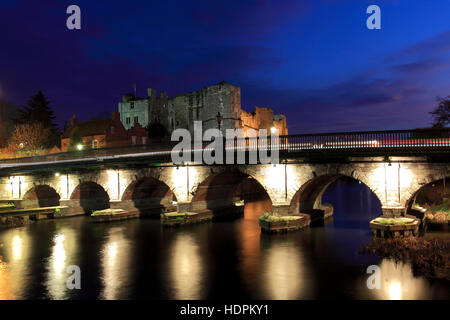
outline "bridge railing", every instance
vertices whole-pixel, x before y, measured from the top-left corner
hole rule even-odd
[[[345,149],[350,150],[355,149],[373,151],[382,149],[403,150],[435,150],[450,147],[450,129],[446,128],[444,129],[427,129],[405,130],[378,131],[366,132],[347,132],[335,133],[313,134],[291,135],[280,137],[280,150],[293,151],[298,151],[316,149],[331,149],[340,150]]]
[[[383,150],[390,151],[411,151],[450,150],[450,128],[437,129],[396,130],[384,131],[356,132],[346,132],[311,134],[303,134],[280,136],[276,141],[272,142],[270,136],[264,141],[258,137],[252,138],[236,139],[230,142],[224,140],[224,148],[228,151],[249,151],[262,149],[273,150],[277,148],[283,153],[296,153],[316,151],[352,151],[357,150],[370,152]],[[90,149],[30,157],[0,160],[0,166],[10,164],[33,163],[64,161],[72,161],[77,159],[90,160],[96,160],[106,158],[114,158],[140,156],[158,157],[170,159],[170,155],[173,148],[178,142],[164,143],[95,149]],[[188,152],[201,151],[210,146],[211,142],[204,141],[199,149],[192,145]]]

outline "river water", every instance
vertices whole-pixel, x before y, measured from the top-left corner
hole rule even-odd
[[[261,202],[246,203],[244,217],[235,221],[210,223],[178,229],[162,229],[158,220],[141,219],[105,224],[95,224],[87,217],[78,217],[40,221],[28,226],[14,229],[0,230],[0,299],[240,299],[310,299],[333,298],[360,299],[449,299],[449,281],[433,281],[413,275],[409,264],[399,264],[370,255],[362,255],[358,253],[362,244],[369,242],[371,235],[368,222],[381,213],[378,199],[363,185],[339,179],[325,193],[322,201],[332,203],[335,209],[334,216],[322,225],[311,227],[299,232],[272,236],[259,233],[258,219],[266,204]],[[81,290],[67,290],[67,267],[71,265],[78,265],[81,271]],[[367,280],[370,275],[366,273],[368,265],[379,265],[381,272],[381,289],[367,289]]]

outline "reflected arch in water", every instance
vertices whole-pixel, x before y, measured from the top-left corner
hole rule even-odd
[[[44,207],[59,206],[60,202],[59,201],[61,197],[56,190],[52,187],[48,185],[36,185],[26,192],[23,198],[22,205],[25,207]]]
[[[151,177],[145,177],[131,183],[123,193],[122,200],[125,206],[133,206],[139,210],[143,215],[158,215],[166,211],[176,211],[176,204],[177,199],[175,195],[168,185],[158,179]]]
[[[216,219],[219,218],[231,217],[234,209],[236,211],[235,202],[244,200],[244,203],[255,202],[259,201],[265,203],[261,211],[272,212],[272,202],[268,193],[258,180],[252,176],[235,169],[231,169],[218,173],[213,174],[200,183],[197,187],[190,206],[191,210],[197,212],[205,210],[211,211]]]
[[[80,183],[74,190],[71,195],[70,200],[81,207],[86,214],[89,214],[96,210],[101,210],[106,209],[110,207],[110,199],[108,194],[102,186],[94,182],[90,181],[86,181]]]

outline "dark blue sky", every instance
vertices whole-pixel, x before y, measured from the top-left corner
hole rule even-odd
[[[340,0],[217,1],[211,0],[181,1],[113,1],[1,0],[0,5],[0,98],[21,105],[40,88],[51,101],[60,125],[74,113],[82,120],[103,112],[116,110],[122,94],[132,91],[133,82],[137,84],[138,95],[145,96],[147,87],[167,92],[169,96],[195,90],[224,80],[241,87],[243,108],[251,112],[254,106],[267,106],[287,115],[290,133],[383,129],[401,129],[427,126],[432,121],[428,113],[436,104],[436,96],[450,96],[450,0],[392,0],[388,1]],[[82,13],[82,31],[71,31],[66,28],[66,8],[71,4],[80,5]],[[371,3],[381,6],[382,30],[367,30],[366,25],[366,9]]]

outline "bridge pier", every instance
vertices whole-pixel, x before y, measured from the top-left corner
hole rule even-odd
[[[406,208],[401,206],[383,206],[382,209],[382,215],[383,217],[392,218],[401,217],[406,215]]]
[[[284,216],[293,215],[289,213],[290,205],[290,204],[273,204],[272,207],[272,215],[277,216]]]
[[[178,203],[177,201],[177,212],[182,213],[189,212],[190,210],[191,202],[183,202],[179,201]]]

